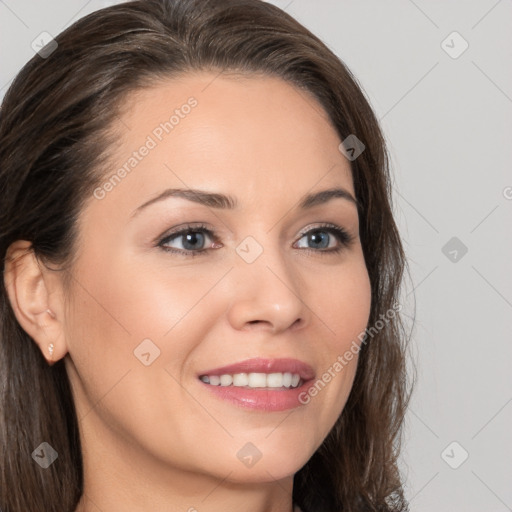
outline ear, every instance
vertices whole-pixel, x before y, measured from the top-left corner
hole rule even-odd
[[[19,240],[10,245],[7,251],[4,276],[4,281],[8,297],[18,322],[28,335],[36,342],[50,366],[67,354],[67,346],[65,342],[63,325],[64,313],[61,282],[56,272],[46,268],[37,258],[29,241]]]

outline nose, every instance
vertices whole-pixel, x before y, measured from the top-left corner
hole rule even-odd
[[[298,270],[285,260],[279,249],[271,249],[267,247],[259,257],[252,263],[248,263],[236,255],[235,267],[232,272],[230,287],[232,298],[228,312],[228,319],[233,328],[240,330],[265,330],[274,334],[290,329],[302,328],[309,322],[310,310],[301,294],[305,288]]]

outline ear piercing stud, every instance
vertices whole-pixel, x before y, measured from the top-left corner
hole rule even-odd
[[[51,343],[48,346],[48,350],[50,355],[50,359],[53,355],[54,347],[53,343]]]

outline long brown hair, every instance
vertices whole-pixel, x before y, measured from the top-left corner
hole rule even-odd
[[[66,269],[76,254],[76,219],[85,201],[100,182],[109,147],[109,128],[115,125],[120,106],[129,93],[163,79],[194,70],[235,71],[245,73],[261,73],[279,77],[314,95],[324,108],[342,140],[354,133],[366,148],[350,165],[359,206],[360,236],[371,283],[372,299],[369,326],[375,325],[396,304],[406,262],[392,211],[389,166],[385,143],[376,118],[360,86],[345,65],[321,41],[285,12],[261,0],[142,0],[113,6],[87,15],[56,37],[57,48],[44,58],[36,54],[20,72],[5,95],[0,115],[0,250],[4,269],[7,249],[15,240],[27,240],[39,260]],[[306,512],[404,511],[408,510],[397,465],[403,419],[409,396],[404,357],[407,340],[398,312],[362,344],[355,381],[344,410],[322,445],[294,477],[293,500]],[[17,323],[3,282],[0,287],[0,511],[5,512],[74,512],[83,490],[83,473],[77,417],[63,360],[49,367],[36,344]],[[44,440],[58,451],[58,461],[42,470],[31,458],[32,451]]]

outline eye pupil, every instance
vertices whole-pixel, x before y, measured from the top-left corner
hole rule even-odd
[[[198,236],[200,241],[202,239],[200,238],[205,236],[201,233],[197,232],[191,232],[185,236],[186,240],[183,246],[184,246],[185,249],[193,249],[197,248],[197,244],[198,238]],[[187,248],[186,244],[192,244],[192,246]]]
[[[321,248],[325,248],[328,247],[328,236],[326,232],[318,231],[311,233],[309,237],[310,241],[314,243],[314,244],[321,243],[322,243],[322,234],[323,236],[323,241],[327,243]]]

